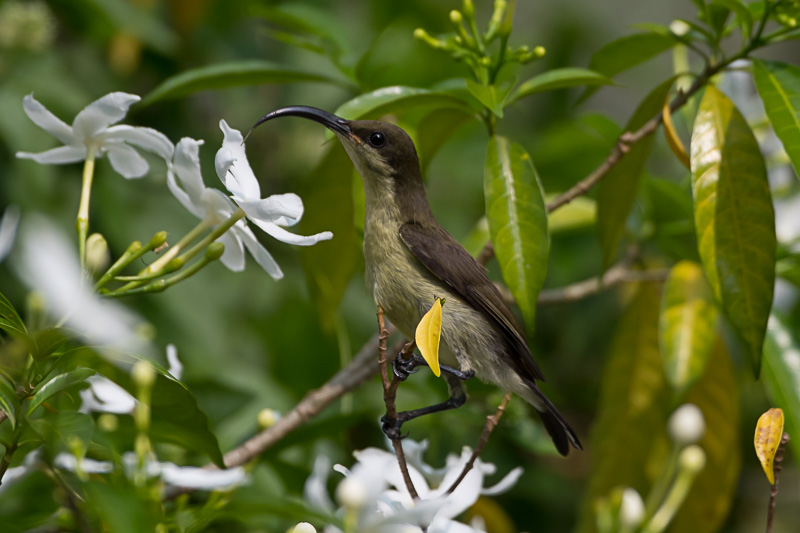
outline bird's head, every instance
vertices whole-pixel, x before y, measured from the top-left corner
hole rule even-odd
[[[361,120],[349,121],[321,109],[307,106],[292,106],[276,110],[264,116],[253,127],[278,117],[294,116],[309,119],[322,124],[336,134],[362,178],[369,203],[370,197],[385,200],[392,197],[401,203],[414,197],[416,205],[421,202],[417,199],[421,195],[425,208],[427,208],[416,149],[408,134],[398,126],[383,121]]]

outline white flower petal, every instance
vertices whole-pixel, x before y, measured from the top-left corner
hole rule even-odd
[[[195,140],[184,136],[179,142],[174,151],[173,165],[173,169],[183,190],[187,193],[192,202],[197,205],[201,202],[202,195],[206,188],[203,182],[199,158],[199,147],[203,144],[203,140]]]
[[[66,325],[77,330],[88,342],[122,350],[141,351],[147,344],[135,333],[143,323],[140,318],[116,302],[102,299],[83,282],[81,269],[73,247],[58,227],[40,216],[30,215],[23,221],[20,233],[19,252],[15,266],[20,278],[33,289],[41,293],[51,314],[59,318],[66,317]]]
[[[327,483],[331,466],[330,460],[327,456],[320,454],[315,460],[311,475],[306,481],[304,487],[304,500],[316,508],[323,509],[332,513],[335,509],[327,488]]]
[[[178,357],[177,349],[174,344],[168,344],[166,348],[166,355],[168,363],[168,371],[172,376],[178,380],[181,380],[183,372],[183,366]]]
[[[119,414],[130,414],[133,410],[136,404],[136,400],[124,389],[104,376],[98,375],[94,375],[87,378],[90,388],[79,391],[82,401],[81,412],[101,412]]]
[[[136,150],[129,146],[122,143],[109,143],[103,144],[107,151],[110,162],[115,171],[127,179],[143,177],[147,172],[149,167],[147,162]]]
[[[22,152],[16,152],[16,157],[24,159],[31,159],[41,164],[67,164],[85,160],[86,156],[86,148],[82,145],[69,145],[57,147],[43,152],[36,153]]]
[[[329,231],[327,231],[308,236],[303,236],[291,233],[275,224],[252,219],[250,220],[269,235],[278,240],[289,244],[306,246],[310,246],[322,241],[331,239],[334,235]]]
[[[465,524],[451,520],[443,519],[435,519],[428,529],[428,533],[484,533],[485,530],[477,529]]]
[[[84,458],[80,462],[80,468],[84,473],[96,474],[111,473],[113,470],[113,465],[111,462],[99,461]],[[79,462],[75,456],[66,452],[60,452],[54,459],[53,464],[58,468],[75,472],[78,468]]]
[[[239,237],[234,232],[233,228],[216,240],[223,243],[225,247],[222,257],[220,259],[224,266],[234,272],[240,272],[244,270],[245,266],[245,257],[243,245]]]
[[[235,213],[238,208],[231,199],[218,189],[206,188],[202,195],[202,204],[205,210],[205,215],[212,224],[217,224],[227,219]],[[236,226],[244,226],[246,222],[240,221]]]
[[[494,486],[485,488],[481,490],[481,495],[492,496],[504,493],[514,486],[523,472],[522,467],[517,467],[513,469],[496,484]]]
[[[162,133],[154,129],[146,127],[136,127],[128,125],[118,125],[107,128],[97,137],[103,141],[110,140],[117,140],[132,144],[155,154],[161,157],[166,161],[170,161],[173,157],[173,153],[175,148],[171,141]]]
[[[290,193],[285,194],[272,195],[264,199],[260,199],[251,201],[238,201],[236,202],[245,212],[248,218],[252,220],[258,220],[278,224],[284,226],[288,226],[296,224],[302,216],[304,210],[302,200],[296,194]]]
[[[259,183],[252,170],[246,157],[242,134],[237,130],[229,127],[225,120],[220,120],[220,127],[224,134],[224,138],[222,146],[216,155],[215,160],[218,175],[227,188],[237,199],[245,201],[259,200],[261,195]]]
[[[200,219],[204,219],[206,215],[206,210],[202,203],[195,203],[192,198],[178,183],[176,174],[172,168],[170,168],[167,173],[167,185],[169,190],[184,207],[195,216]]]
[[[85,142],[90,140],[98,132],[125,117],[130,106],[140,100],[140,96],[121,92],[114,92],[104,96],[90,104],[78,113],[72,124],[72,128],[75,135]]]
[[[28,117],[37,125],[55,137],[66,145],[75,144],[77,141],[72,128],[57,117],[29,94],[24,97],[23,102],[23,108]]]
[[[224,490],[234,488],[246,482],[247,476],[243,466],[224,470],[214,470],[197,467],[181,467],[171,463],[160,463],[162,480],[170,485],[201,490]]]
[[[481,460],[477,459],[473,468],[469,471],[453,493],[447,496],[445,501],[438,513],[436,518],[455,518],[475,503],[480,495],[484,478],[483,464]],[[449,468],[440,485],[433,494],[444,496],[444,494],[460,475],[471,456],[472,451],[465,447],[457,461],[448,461]]]
[[[0,262],[2,262],[12,249],[20,216],[20,211],[18,206],[14,205],[10,205],[6,209],[0,221]]]
[[[279,266],[268,251],[260,244],[250,228],[246,227],[241,228],[237,226],[233,229],[244,244],[251,255],[262,268],[272,277],[277,280],[282,278],[283,274]]]

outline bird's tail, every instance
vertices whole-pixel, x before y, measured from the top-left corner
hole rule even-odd
[[[554,443],[558,452],[563,456],[568,455],[570,443],[576,450],[583,450],[582,446],[576,434],[555,406],[539,389],[534,383],[528,383],[531,391],[535,397],[536,401],[531,403],[536,409],[541,419],[544,426]]]

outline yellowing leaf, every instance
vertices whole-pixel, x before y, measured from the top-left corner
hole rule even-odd
[[[442,308],[444,300],[440,298],[436,298],[435,302],[427,313],[423,316],[416,329],[415,336],[415,340],[421,354],[431,369],[435,376],[439,377],[441,373],[439,362],[439,349],[442,321]]]
[[[771,408],[760,417],[757,423],[754,439],[754,444],[756,453],[768,479],[770,484],[774,484],[774,477],[773,462],[776,454],[783,434],[784,418],[783,411],[779,408]]]
[[[687,169],[691,169],[690,160],[683,143],[676,131],[672,118],[669,102],[664,105],[662,112],[664,131],[668,145],[678,159]]]

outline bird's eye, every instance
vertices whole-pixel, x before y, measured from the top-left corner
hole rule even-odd
[[[372,146],[377,147],[383,146],[386,142],[386,136],[381,132],[373,132],[369,137],[369,142]]]

